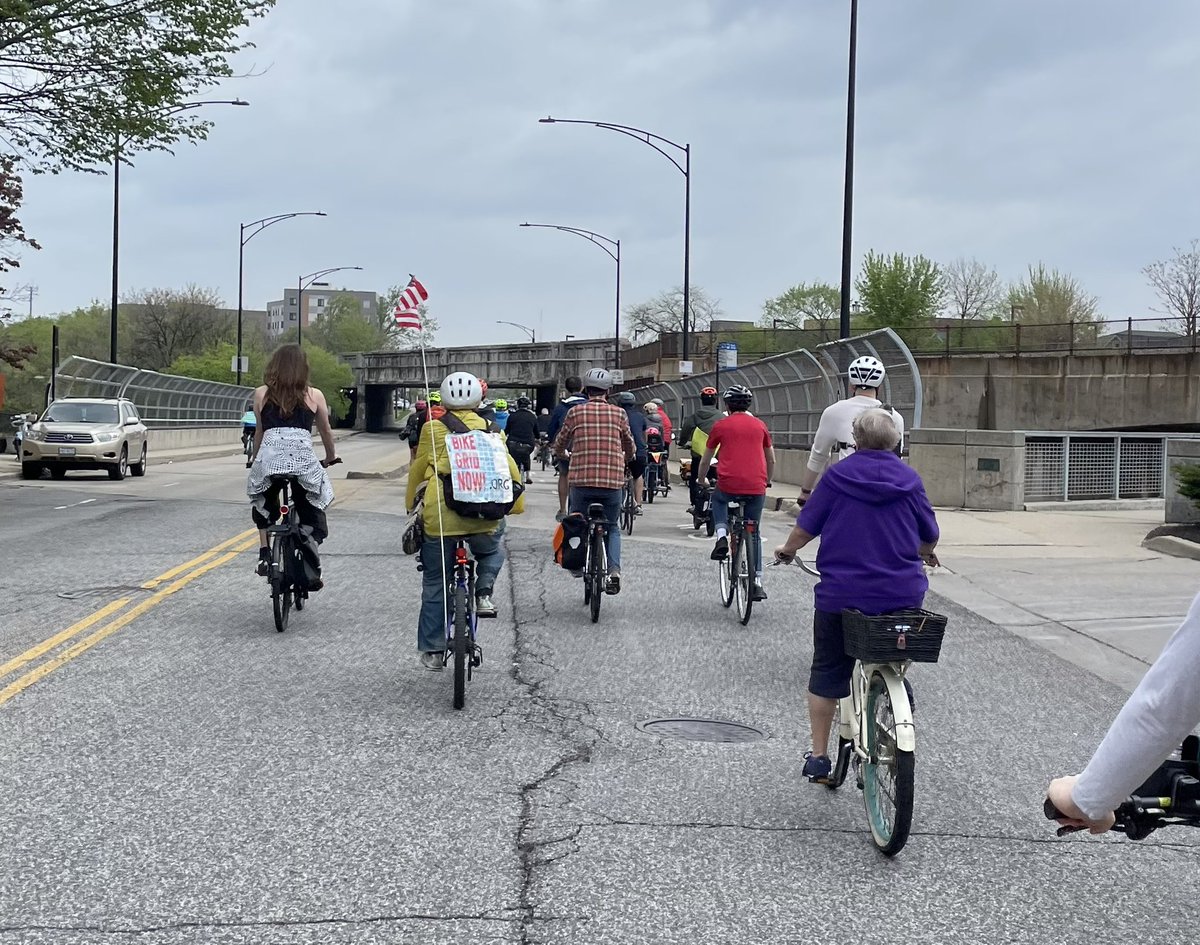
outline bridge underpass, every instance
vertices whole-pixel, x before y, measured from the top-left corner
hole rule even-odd
[[[413,396],[426,390],[426,365],[429,388],[435,388],[446,375],[454,371],[467,371],[487,380],[490,395],[512,398],[523,394],[532,398],[537,409],[553,407],[566,377],[581,374],[593,367],[613,368],[615,343],[611,337],[489,346],[442,347],[426,349],[423,363],[420,350],[393,351],[362,353],[346,357],[356,376],[358,409],[354,425],[356,429],[374,433],[394,427],[393,401],[396,391],[402,390]]]

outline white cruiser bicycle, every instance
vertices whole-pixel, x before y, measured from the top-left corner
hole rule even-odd
[[[905,675],[912,662],[936,662],[946,621],[943,616],[916,609],[871,617],[852,611],[843,611],[847,655],[855,656],[849,695],[838,701],[829,735],[830,775],[824,783],[832,791],[842,786],[852,765],[857,787],[862,790],[872,839],[883,855],[894,856],[905,846],[910,832],[913,810],[916,743],[912,688]],[[818,570],[796,557],[794,562],[810,575],[820,577]]]

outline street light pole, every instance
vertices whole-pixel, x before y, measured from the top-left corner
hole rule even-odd
[[[247,224],[240,224],[237,320],[236,382],[240,387],[242,380],[243,320],[243,298],[244,248],[247,243],[266,228],[279,222],[301,216],[327,216],[323,211],[306,211],[273,215]]]
[[[110,362],[116,363],[118,356],[118,313],[119,275],[119,214],[120,204],[119,187],[121,143],[119,128],[114,134],[112,267],[110,311]],[[158,114],[162,117],[210,105],[249,106],[247,101],[236,99],[186,103],[163,111]]]
[[[851,330],[850,318],[851,266],[853,176],[854,154],[856,53],[857,42],[858,0],[851,0],[851,12],[848,67],[847,116],[842,259],[839,338],[849,338]]]
[[[535,330],[527,326],[515,322],[500,320],[496,320],[496,324],[504,324],[516,327],[528,333],[531,343],[536,343],[536,339]]]
[[[363,267],[359,266],[343,266],[330,268],[298,277],[297,314],[297,345],[301,345],[302,339],[303,309],[301,304],[303,291],[314,284],[323,277],[336,272],[352,270],[361,271]]]
[[[620,300],[621,278],[621,259],[620,240],[610,238],[586,229],[568,226],[526,223],[519,224],[521,227],[536,228],[546,228],[574,234],[583,237],[596,245],[609,255],[616,262],[616,276],[614,336],[614,367],[620,369]]]
[[[583,120],[559,119],[548,116],[537,121],[547,124],[562,123],[589,125],[618,132],[642,142],[657,151],[669,161],[683,174],[685,181],[685,213],[682,332],[682,360],[688,360],[690,348],[690,210],[690,143],[681,144],[656,134],[630,126],[612,123]],[[660,145],[673,148],[683,155],[683,164]]]

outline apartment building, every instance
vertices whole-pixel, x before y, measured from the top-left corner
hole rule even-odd
[[[375,319],[378,308],[378,295],[374,292],[331,288],[328,284],[315,283],[299,294],[295,287],[283,291],[282,298],[267,303],[267,329],[269,337],[274,339],[296,330],[298,320],[302,318],[301,327],[305,330],[319,323],[334,296],[347,295],[356,301],[364,319]]]

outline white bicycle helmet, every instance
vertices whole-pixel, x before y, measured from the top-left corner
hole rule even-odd
[[[885,379],[886,373],[883,363],[875,357],[869,356],[863,356],[853,360],[848,369],[848,378],[852,387],[861,388],[879,388]]]
[[[613,379],[610,372],[601,368],[591,368],[583,375],[582,382],[585,389],[608,390],[613,386]]]
[[[443,381],[440,387],[440,391],[443,405],[453,409],[471,409],[479,406],[483,398],[483,389],[479,379],[474,375],[467,372],[456,372],[447,376]]]

